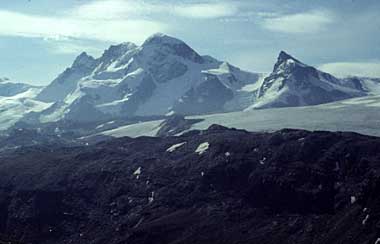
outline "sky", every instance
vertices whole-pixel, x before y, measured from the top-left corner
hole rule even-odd
[[[85,51],[97,58],[110,45],[128,41],[140,44],[150,35],[159,32],[174,36],[184,41],[202,55],[210,55],[246,70],[258,72],[271,72],[279,51],[284,50],[303,62],[341,77],[349,75],[380,77],[380,0],[195,0],[7,0],[0,0],[0,77],[8,77],[13,80],[41,85],[46,85],[72,64],[75,57]]]

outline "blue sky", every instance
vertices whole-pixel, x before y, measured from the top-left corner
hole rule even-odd
[[[5,76],[12,79],[37,84],[47,84],[72,63],[75,57],[82,51],[86,51],[94,56],[99,56],[109,45],[129,41],[141,44],[151,33],[162,32],[177,37],[185,41],[201,54],[208,54],[231,63],[247,70],[263,72],[270,72],[280,50],[285,50],[304,62],[340,76],[353,75],[380,76],[380,1],[376,0],[235,0],[110,0],[2,0],[0,4],[0,50],[2,57],[0,61],[0,77]]]

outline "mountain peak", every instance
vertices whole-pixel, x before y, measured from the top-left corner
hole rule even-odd
[[[111,59],[117,57],[118,57],[124,54],[128,51],[137,47],[134,43],[128,42],[124,42],[116,45],[112,45],[106,50],[105,50],[101,58],[102,59]]]
[[[302,66],[306,66],[303,63],[292,56],[284,51],[281,51],[279,54],[277,61],[274,67],[274,72],[278,71],[279,67],[280,69],[284,69],[290,65],[294,66],[294,64],[298,64]]]
[[[281,60],[294,59],[291,55],[282,50],[279,54],[278,59]]]
[[[89,66],[91,66],[95,60],[92,56],[88,55],[86,52],[82,52],[75,60],[73,63],[72,67]]]
[[[259,91],[259,101],[255,104],[255,108],[284,107],[301,106],[314,105],[336,101],[362,95],[362,91],[353,86],[339,80],[330,74],[322,72],[313,67],[303,63],[282,50],[279,55],[273,71],[269,76],[264,79]]]
[[[178,39],[162,33],[156,33],[147,38],[143,44],[143,46],[152,45],[158,45],[162,44],[171,45],[180,45],[185,44],[184,42]]]
[[[144,48],[151,48],[161,50],[165,50],[165,52],[173,54],[192,61],[198,63],[203,63],[204,61],[202,57],[194,50],[183,41],[179,39],[170,36],[162,33],[157,33],[146,39],[142,46]]]
[[[285,51],[281,51],[279,54],[278,58],[278,62],[281,61],[279,62],[283,62],[290,59],[291,60],[295,61],[299,63],[303,63],[301,62],[286,52]]]

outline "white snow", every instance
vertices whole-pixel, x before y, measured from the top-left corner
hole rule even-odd
[[[264,165],[266,161],[266,157],[263,157],[260,161],[259,159],[259,163],[262,165]]]
[[[244,85],[240,90],[242,91],[249,92],[254,92],[258,90],[262,85],[265,79],[268,75],[267,73],[261,73],[263,74],[259,74],[259,78],[258,79],[255,83],[249,84]]]
[[[209,146],[210,146],[208,142],[203,142],[205,143],[201,143],[197,148],[195,151],[195,153],[199,153],[197,154],[201,155],[206,152],[209,148]]]
[[[368,213],[363,221],[362,220],[362,225],[365,225],[367,222],[370,216],[369,215]]]
[[[102,124],[98,125],[96,128],[96,129],[100,129],[106,126],[106,125],[110,125],[115,123],[117,121],[109,121],[109,122]]]
[[[217,75],[226,74],[230,73],[229,65],[225,62],[223,62],[218,68],[206,70],[202,71],[202,73]]]
[[[168,152],[173,152],[180,147],[186,144],[188,142],[183,142],[181,143],[180,143],[173,145],[166,150]]]
[[[3,130],[7,129],[13,125],[18,121],[25,115],[31,112],[39,112],[44,110],[53,104],[51,103],[45,103],[34,99],[35,97],[41,90],[40,88],[32,88],[22,93],[20,93],[10,97],[4,97],[0,96],[0,130]]]
[[[288,59],[286,62],[287,65],[292,65],[296,63],[293,59]]]
[[[160,126],[163,121],[164,120],[159,120],[157,121],[153,121],[141,123],[134,124],[120,127],[115,129],[102,132],[100,134],[108,136],[119,137],[123,137],[127,136],[131,137],[148,136],[155,136],[159,130]]]
[[[350,131],[368,135],[380,136],[380,118],[379,107],[369,106],[365,104],[343,104],[343,101],[333,103],[313,106],[269,109],[247,111],[194,116],[188,116],[187,119],[201,119],[202,121],[193,125],[189,130],[204,130],[213,124],[217,124],[229,127],[251,131],[273,131],[285,128],[303,129],[307,130]],[[160,124],[164,121],[159,120],[126,126],[110,131],[103,132],[103,134],[116,137],[127,136],[135,137],[144,135],[155,136],[155,132],[158,131]],[[372,96],[371,99],[380,103],[380,96]]]
[[[171,111],[166,114],[164,115],[168,116],[171,116],[175,114],[175,112],[173,111]]]
[[[351,204],[354,204],[356,201],[356,197],[355,196],[351,196],[350,200]]]
[[[151,203],[155,200],[154,199],[155,192],[151,192],[151,196],[149,197],[148,198],[148,202]]]
[[[204,65],[196,64],[183,59],[178,57],[178,61],[186,65],[188,69],[186,73],[183,75],[174,79],[167,81],[164,83],[158,83],[156,88],[153,92],[152,97],[138,108],[136,115],[144,116],[149,115],[155,115],[160,114],[164,115],[168,113],[167,107],[172,107],[174,103],[180,99],[186,92],[192,88],[198,86],[202,82],[204,82],[202,78],[203,74],[201,72],[205,67]]]
[[[136,179],[140,179],[139,178],[142,173],[142,169],[140,166],[138,169],[134,171],[133,175],[137,176],[136,177]]]
[[[227,127],[231,127],[241,129],[245,129],[249,131],[273,131],[285,128],[303,129],[310,130],[347,131],[353,131],[363,134],[380,136],[380,114],[377,107],[372,107],[361,104],[349,105],[343,104],[344,101],[327,104],[314,106],[255,110],[240,112],[224,113],[208,115],[194,116],[189,116],[188,119],[204,119],[199,123],[194,124],[191,129],[204,130],[213,124],[219,124]],[[380,95],[372,98],[380,103]],[[331,108],[332,105],[340,107],[335,108]]]

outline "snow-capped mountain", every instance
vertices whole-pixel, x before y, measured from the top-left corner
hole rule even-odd
[[[281,51],[272,73],[266,77],[258,91],[257,101],[249,108],[288,107],[314,105],[331,102],[354,97],[367,95],[360,79],[339,79],[327,73],[318,70],[299,61],[283,51]]]
[[[6,78],[0,78],[0,96],[3,97],[10,97],[16,95],[20,93],[26,92],[28,90],[32,88],[39,88],[41,87],[33,86],[28,84],[17,82],[12,81],[8,78],[4,77]]]
[[[141,46],[130,43],[124,43],[113,46],[106,50],[101,57],[96,59],[84,53],[78,56],[71,67],[67,69],[38,95],[38,99],[44,102],[54,102],[53,106],[39,115],[39,120],[42,122],[66,119],[81,121],[90,121],[114,117],[161,115],[174,113],[195,114],[240,110],[252,103],[254,98],[252,91],[243,89],[247,85],[256,83],[261,75],[255,73],[245,72],[225,62],[220,61],[208,56],[201,56],[184,42],[175,38],[162,34],[156,34],[148,38]]]
[[[20,83],[11,81],[7,78],[2,78],[0,81],[0,130],[6,129],[13,125],[27,114],[31,112],[39,112],[48,108],[51,104],[38,101],[34,99],[42,89],[42,87],[33,86],[28,84]]]
[[[146,118],[175,114],[195,115],[277,107],[289,107],[315,105],[356,97],[371,95],[380,95],[380,79],[353,77],[340,79],[301,62],[283,51],[280,54],[272,72],[266,78],[264,74],[246,72],[226,62],[219,61],[209,56],[202,56],[181,40],[162,34],[156,34],[148,38],[140,47],[128,42],[110,46],[99,58],[95,58],[84,52],[78,56],[72,64],[49,85],[43,88],[12,82],[5,78],[0,79],[0,129],[7,128],[21,119],[24,123],[33,124],[68,121],[77,122],[105,123],[111,121],[145,117]]]

